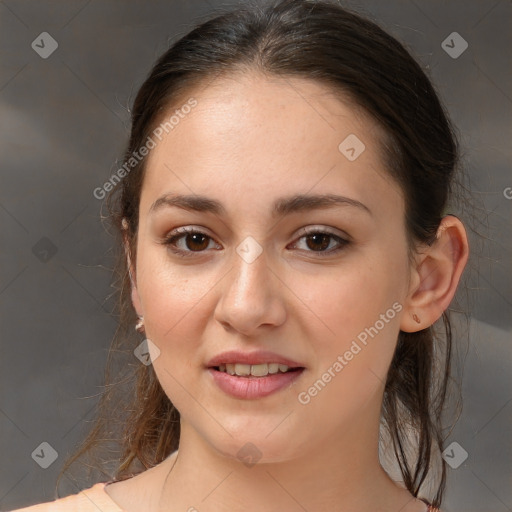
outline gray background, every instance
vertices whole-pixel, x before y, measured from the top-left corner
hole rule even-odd
[[[111,313],[111,240],[100,220],[102,204],[91,193],[115,171],[129,132],[129,104],[155,59],[200,16],[206,16],[216,7],[236,4],[209,0],[156,2],[5,0],[0,1],[0,128],[1,160],[0,215],[0,297],[1,319],[0,390],[0,508],[6,510],[54,499],[55,480],[64,458],[85,432],[101,389],[106,353],[116,325]],[[432,77],[460,132],[464,159],[472,180],[474,228],[480,234],[470,233],[474,253],[468,268],[468,293],[472,311],[463,383],[464,411],[449,440],[458,442],[470,455],[458,469],[450,469],[445,512],[511,511],[512,507],[511,365],[511,201],[504,196],[504,189],[512,187],[511,160],[511,38],[512,6],[510,1],[371,1],[347,3],[369,16],[407,44]],[[48,469],[42,469],[30,455],[43,442],[48,442],[60,455]],[[58,49],[45,60],[30,47],[40,33],[47,32],[58,42]],[[467,50],[455,60],[440,45],[455,30],[470,44]]]

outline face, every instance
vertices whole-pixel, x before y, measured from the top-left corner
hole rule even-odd
[[[375,123],[320,84],[296,78],[279,79],[247,74],[231,79],[223,79],[191,94],[198,103],[174,124],[150,152],[141,196],[133,304],[145,320],[146,337],[161,351],[152,363],[163,388],[180,413],[183,432],[196,436],[224,455],[236,457],[239,449],[249,441],[258,448],[263,461],[288,460],[323,443],[335,444],[341,433],[350,429],[364,436],[378,420],[384,383],[400,327],[401,305],[407,295],[408,267],[403,198],[399,187],[386,172],[379,151],[379,132]],[[208,368],[211,358],[232,350],[248,353],[271,350],[270,364],[280,356],[296,362],[303,370],[266,377],[251,377],[279,383],[280,389],[266,395],[272,384],[251,385],[246,399],[235,394],[245,392],[248,377],[230,377]],[[171,200],[183,195],[208,198],[195,206],[171,204]],[[290,200],[299,195],[345,198],[330,202]],[[236,380],[234,395],[217,383]]]

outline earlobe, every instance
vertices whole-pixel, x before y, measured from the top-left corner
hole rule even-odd
[[[436,240],[422,254],[414,271],[414,277],[405,306],[400,328],[406,332],[415,332],[427,328],[440,318],[451,302],[454,296],[469,255],[469,248],[465,228],[459,219],[451,215],[447,215],[442,220],[438,229]]]

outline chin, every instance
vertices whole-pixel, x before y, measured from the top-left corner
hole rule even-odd
[[[211,444],[216,451],[224,457],[244,463],[248,467],[252,467],[255,463],[262,464],[279,463],[288,461],[299,457],[303,450],[299,443],[295,446],[290,443],[290,439],[295,439],[293,436],[274,433],[268,436],[266,435],[273,429],[265,430],[258,430],[256,426],[253,433],[252,429],[247,429],[243,435],[224,438],[222,441],[218,440],[210,440]]]

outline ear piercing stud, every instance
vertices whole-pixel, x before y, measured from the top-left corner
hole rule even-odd
[[[138,320],[135,326],[135,330],[139,332],[143,332],[144,330],[144,319],[141,315],[140,317],[139,315]]]
[[[415,322],[419,324],[420,322],[421,324],[421,321],[418,316],[414,313],[412,316]]]

